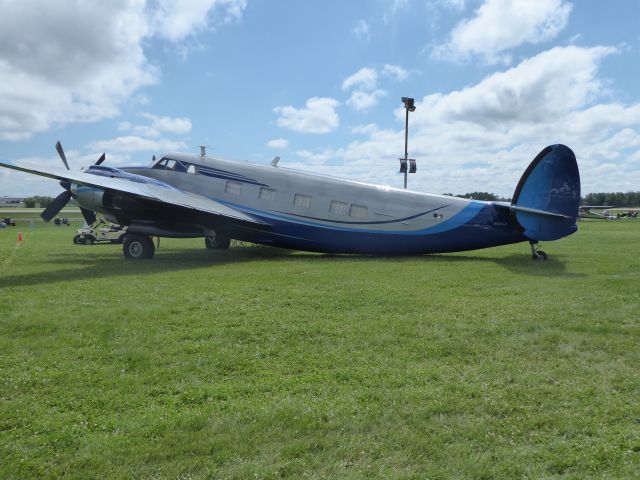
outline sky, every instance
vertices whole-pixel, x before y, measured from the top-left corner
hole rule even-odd
[[[31,167],[63,166],[54,149],[56,139],[62,142],[72,169],[91,164],[105,151],[108,166],[147,165],[154,155],[169,151],[199,153],[199,145],[206,145],[208,155],[267,165],[277,155],[283,166],[401,188],[398,158],[404,154],[404,96],[416,98],[416,110],[409,116],[409,156],[417,160],[418,172],[408,176],[409,189],[435,194],[486,191],[509,197],[528,164],[546,145],[562,143],[572,148],[578,158],[583,193],[640,190],[640,8],[638,0],[317,0],[114,0],[107,2],[75,0],[0,0],[0,159]],[[55,181],[0,168],[0,196],[57,195],[62,189]]]

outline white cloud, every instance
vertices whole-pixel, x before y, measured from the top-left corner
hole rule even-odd
[[[462,193],[478,190],[490,191],[505,196],[511,196],[518,180],[533,157],[548,144],[564,143],[574,150],[578,158],[584,194],[596,191],[637,190],[640,180],[640,102],[625,104],[610,101],[610,96],[598,74],[601,60],[617,51],[610,47],[581,48],[574,46],[554,48],[526,60],[512,68],[498,72],[465,89],[428,95],[416,102],[416,111],[410,114],[409,155],[418,160],[418,173],[409,177],[409,188],[434,193]],[[366,136],[336,151],[331,164],[318,153],[312,158],[317,161],[296,166],[324,173],[397,186],[401,186],[397,157],[401,156],[404,148],[404,129],[380,129],[372,124],[353,128],[351,132]],[[398,108],[396,112],[399,125],[404,123],[404,108]]]
[[[306,133],[327,133],[337,128],[339,124],[339,119],[336,109],[340,103],[335,99],[323,97],[313,97],[307,100],[305,108],[297,109],[291,106],[278,107],[274,108],[274,112],[280,115],[277,121],[278,126],[290,129],[297,132]]]
[[[300,150],[296,152],[296,155],[302,159],[305,165],[314,164],[323,164],[335,158],[341,153],[335,150],[330,149],[326,149],[319,152],[312,152],[308,150]]]
[[[156,6],[151,24],[155,34],[173,41],[179,41],[185,38],[196,34],[203,30],[213,28],[218,24],[239,21],[247,4],[247,0],[156,0]]]
[[[617,51],[610,47],[581,48],[574,46],[554,48],[522,62],[516,67],[489,76],[476,85],[444,95],[436,94],[425,97],[413,117],[415,122],[422,124],[438,121],[464,121],[483,125],[499,123],[503,125],[515,122],[549,122],[553,115],[561,115],[585,105],[602,93],[602,83],[596,76],[600,59]]]
[[[392,77],[399,81],[402,81],[408,78],[409,72],[405,69],[397,65],[385,64],[382,70],[382,73],[387,76]]]
[[[378,103],[378,99],[384,96],[386,96],[387,92],[380,89],[378,89],[371,92],[367,92],[358,90],[353,91],[350,97],[347,101],[348,105],[356,110],[360,111],[364,111],[374,106]]]
[[[132,135],[130,136],[123,136],[108,140],[98,141],[91,144],[90,148],[97,152],[101,151],[110,152],[126,153],[141,152],[152,152],[156,153],[166,151],[173,151],[187,148],[183,141],[175,141],[164,139],[153,139],[145,138],[138,136]]]
[[[376,88],[378,77],[377,71],[374,68],[364,67],[344,80],[342,84],[342,89],[347,90],[351,88],[357,87],[364,90],[372,90]]]
[[[278,139],[273,139],[268,141],[267,143],[267,147],[275,149],[282,150],[286,149],[289,145],[289,141],[285,139],[281,138],[276,138]]]
[[[34,1],[28,2],[11,2],[10,9],[5,4],[0,22],[0,139],[13,140],[28,138],[32,133],[47,130],[53,126],[74,122],[89,122],[116,115],[119,104],[141,87],[154,82],[156,72],[144,56],[141,43],[148,31],[143,10],[143,2],[76,3],[64,9],[58,2]]]
[[[370,27],[368,23],[364,19],[360,19],[352,30],[352,32],[358,39],[363,40],[370,40]]]
[[[116,116],[122,103],[130,99],[144,105],[145,97],[136,94],[137,90],[156,82],[160,72],[148,60],[144,51],[144,42],[156,35],[176,41],[215,24],[237,19],[246,5],[246,0],[173,1],[161,0],[146,4],[144,0],[117,0],[109,2],[53,2],[46,0],[17,1],[1,0],[3,14],[0,19],[0,140],[23,140],[38,132],[76,122],[92,122]]]
[[[149,125],[135,125],[130,122],[122,122],[118,124],[118,129],[122,131],[130,131],[138,135],[149,137],[159,137],[162,133],[177,134],[185,134],[191,132],[192,124],[190,119],[183,117],[177,117],[159,116],[148,113],[142,113],[141,116],[151,121]]]
[[[370,135],[378,131],[378,129],[377,125],[373,123],[368,123],[370,124],[355,126],[357,127],[352,127],[350,130],[352,134],[355,134]]]
[[[342,90],[354,89],[346,103],[352,108],[358,111],[365,111],[375,106],[380,98],[387,95],[386,91],[377,87],[379,76],[377,69],[367,67],[363,67],[342,82]],[[382,73],[388,77],[390,76],[399,79],[404,79],[409,74],[403,68],[395,65],[386,64],[382,69]]]
[[[483,4],[477,9],[473,18],[461,21],[452,31],[448,42],[435,48],[432,53],[435,57],[443,59],[462,60],[471,55],[480,55],[491,64],[500,61],[509,62],[511,57],[503,52],[525,43],[536,44],[553,39],[567,24],[573,5],[563,0],[485,0]]]

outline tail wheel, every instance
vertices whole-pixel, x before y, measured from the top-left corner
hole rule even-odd
[[[548,256],[545,251],[539,250],[538,250],[533,258],[535,260],[540,260],[544,261],[548,260]]]
[[[125,258],[134,260],[145,259],[150,259],[154,257],[155,249],[152,239],[147,235],[127,234],[124,239],[123,246],[123,251]]]
[[[548,259],[548,255],[543,251],[538,249],[538,245],[539,245],[537,241],[530,241],[531,250],[532,254],[532,259],[535,260],[540,260],[545,261]]]
[[[212,237],[205,237],[205,245],[207,249],[228,249],[230,246],[230,238],[219,234],[217,234]]]

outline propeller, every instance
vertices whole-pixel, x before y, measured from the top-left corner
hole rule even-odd
[[[66,205],[73,196],[70,190],[71,184],[67,181],[61,181],[60,184],[66,190],[58,195],[53,201],[41,214],[41,218],[46,222],[48,222],[56,216]],[[80,207],[81,212],[88,225],[92,225],[96,220],[96,216],[93,211]],[[63,148],[59,140],[57,141],[55,146],[56,150],[67,170],[70,170]],[[105,154],[103,153],[94,165],[100,165],[106,158]]]
[[[91,225],[96,222],[97,219],[95,214],[93,211],[80,207],[81,212],[87,224],[87,225]]]
[[[57,141],[55,147],[67,170],[70,170],[64,151],[60,142],[61,141]]]
[[[57,215],[62,208],[64,208],[72,196],[71,192],[69,190],[65,190],[65,191],[58,195],[52,202],[41,214],[41,218],[46,222],[48,222]]]

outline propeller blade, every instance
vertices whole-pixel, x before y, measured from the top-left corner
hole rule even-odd
[[[103,153],[95,164],[95,165],[99,165],[104,162],[105,158],[106,158],[105,153]]]
[[[94,212],[81,207],[80,208],[81,212],[87,224],[90,226],[94,223],[95,223],[97,219],[95,214]]]
[[[41,213],[41,218],[46,222],[48,222],[57,215],[62,208],[66,205],[72,196],[70,191],[64,191],[54,199],[52,203]]]
[[[60,142],[61,141],[57,141],[56,145],[56,149],[65,166],[67,170],[70,170],[64,151]]]

